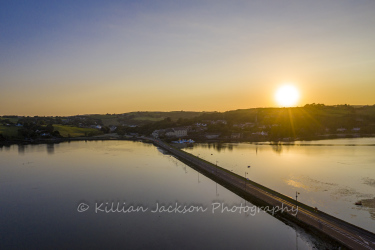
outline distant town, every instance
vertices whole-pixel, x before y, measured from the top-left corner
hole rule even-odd
[[[303,107],[283,108],[260,108],[237,110],[222,112],[193,112],[183,111],[161,112],[133,112],[121,114],[79,115],[65,117],[59,116],[28,116],[6,115],[0,117],[0,143],[5,143],[58,141],[63,139],[112,138],[135,138],[139,136],[150,136],[168,141],[174,141],[178,139],[191,139],[198,141],[287,141],[348,137],[362,137],[375,135],[375,105],[369,106],[362,106],[340,105],[330,106],[312,103]]]

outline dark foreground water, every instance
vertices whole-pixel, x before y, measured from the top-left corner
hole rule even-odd
[[[95,248],[151,249],[303,249],[322,248],[325,244],[306,234],[303,230],[294,228],[263,212],[255,213],[252,205],[169,155],[165,155],[153,145],[137,142],[116,141],[76,142],[51,145],[37,145],[0,147],[0,249],[18,249]],[[222,211],[222,207],[241,206],[248,206],[247,214],[238,210],[234,212]],[[162,205],[171,206],[168,211],[160,210]],[[184,205],[189,212],[183,209]]]

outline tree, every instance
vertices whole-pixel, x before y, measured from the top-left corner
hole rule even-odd
[[[57,137],[62,137],[59,132],[60,131],[55,130],[54,132],[53,130],[52,136]]]
[[[109,133],[110,132],[110,128],[106,126],[103,126],[101,129],[102,132],[105,133]]]
[[[48,124],[45,128],[47,132],[52,134],[52,133],[54,130],[54,128],[52,124]]]

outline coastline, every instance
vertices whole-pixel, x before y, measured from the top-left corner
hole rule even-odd
[[[375,134],[366,134],[362,135],[354,134],[335,134],[331,135],[321,135],[313,137],[303,138],[297,138],[293,140],[272,140],[268,139],[262,140],[236,139],[206,139],[195,137],[191,138],[197,143],[261,143],[269,142],[271,145],[278,144],[292,144],[297,141],[304,141],[327,140],[333,139],[356,138],[374,138]],[[53,144],[57,143],[75,141],[95,141],[114,140],[137,141],[141,140],[145,141],[144,137],[124,136],[120,136],[112,134],[103,135],[92,137],[74,137],[66,138],[68,137],[56,138],[42,139],[28,140],[24,140],[16,139],[4,141],[0,141],[0,146],[21,145],[49,144]]]

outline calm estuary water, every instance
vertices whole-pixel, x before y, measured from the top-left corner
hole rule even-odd
[[[370,231],[375,232],[375,138],[358,138],[354,139],[343,139],[312,141],[304,141],[280,145],[273,145],[269,143],[258,144],[242,143],[212,144],[195,144],[193,148],[185,148],[186,151],[203,158],[222,167],[244,176],[247,171],[246,177],[252,180],[291,197],[295,198],[296,191],[300,193],[298,200]],[[363,206],[355,206],[356,201],[362,201]]]
[[[0,249],[39,249],[79,248],[175,249],[310,249],[321,246],[321,242],[306,234],[303,230],[289,226],[268,214],[261,212],[256,214],[233,212],[221,212],[221,207],[213,211],[213,206],[217,204],[229,207],[244,205],[251,207],[252,205],[169,155],[164,154],[152,145],[138,142],[118,141],[99,141],[97,142],[75,142],[50,145],[37,145],[0,147]],[[204,152],[207,158],[213,153],[223,165],[230,165],[234,154],[244,154],[242,163],[240,156],[236,162],[239,172],[241,165],[251,164],[255,166],[250,170],[252,177],[265,175],[270,176],[266,178],[276,179],[276,169],[269,168],[271,172],[256,170],[261,168],[266,169],[270,162],[255,161],[263,155],[274,155],[282,160],[285,155],[268,150],[269,146],[258,146],[258,153],[255,155],[255,145],[239,144],[232,150],[215,151],[200,144],[190,152],[198,153]],[[185,206],[192,212],[183,213],[174,209],[178,205]],[[172,207],[171,213],[160,209],[161,205]],[[290,185],[280,180],[278,186]],[[301,199],[306,201],[308,195],[302,194]],[[199,206],[203,210],[195,211]],[[340,162],[348,162],[341,158]],[[288,178],[296,182],[300,180]],[[289,164],[284,163],[280,168]],[[119,204],[118,211],[114,212]]]

